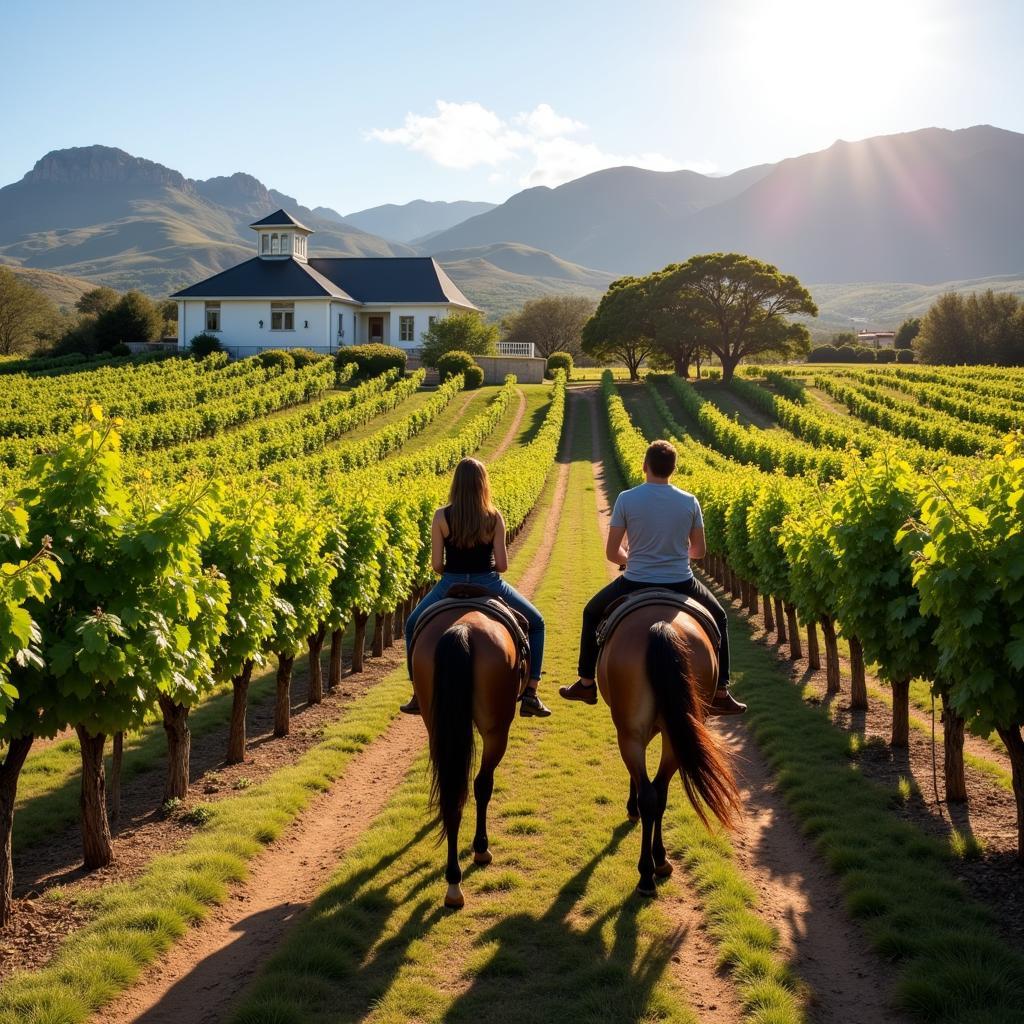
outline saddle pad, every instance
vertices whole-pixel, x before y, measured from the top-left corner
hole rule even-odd
[[[407,650],[407,664],[410,678],[412,678],[412,654],[420,634],[427,624],[440,613],[452,609],[481,611],[504,626],[509,633],[516,648],[518,657],[517,664],[524,676],[528,666],[530,650],[526,629],[526,620],[524,616],[488,591],[459,583],[448,590],[448,595],[427,608],[418,619]]]
[[[712,616],[701,604],[691,597],[666,589],[653,587],[636,591],[621,598],[612,604],[598,627],[597,633],[598,645],[603,646],[626,615],[640,608],[653,605],[667,605],[681,609],[697,621],[717,648],[721,642],[720,632]]]

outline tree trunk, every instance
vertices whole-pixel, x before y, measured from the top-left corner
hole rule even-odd
[[[393,623],[394,638],[396,639],[402,635],[404,628],[404,624],[408,609],[408,598],[398,604],[394,612]]]
[[[909,746],[909,701],[910,679],[896,680],[891,682],[892,702],[892,731],[890,745],[895,748],[905,748]]]
[[[379,612],[375,614],[373,634],[371,648],[371,655],[375,657],[380,657],[383,653],[384,645],[383,641],[384,631],[383,627],[384,621],[384,614]]]
[[[723,383],[729,383],[732,379],[739,360],[737,357],[730,357],[726,358],[721,358],[722,372],[722,379]]]
[[[834,620],[827,616],[823,616],[821,620],[822,631],[824,639],[826,666],[826,693],[831,696],[841,691],[841,677],[837,638]]]
[[[105,734],[90,735],[84,727],[79,725],[76,730],[79,739],[82,765],[80,807],[83,850],[83,862],[86,869],[91,870],[108,865],[114,859],[105,796],[105,775],[104,758]]]
[[[368,613],[356,610],[354,614],[354,636],[351,672],[358,673],[364,671],[364,661],[366,630],[368,619]]]
[[[787,641],[787,634],[785,620],[785,614],[782,599],[777,596],[773,598],[775,620],[777,631],[777,640],[780,645]]]
[[[868,700],[863,652],[862,646],[858,638],[851,636],[849,641],[851,668],[851,708],[857,710],[868,710]]]
[[[813,670],[819,670],[821,666],[820,659],[819,647],[816,623],[812,620],[806,626],[808,667]]]
[[[947,694],[943,692],[941,696],[944,752],[944,771],[946,796],[947,802],[955,802],[962,803],[967,801],[967,793],[963,753],[965,724],[963,719],[951,705]]]
[[[229,728],[226,763],[231,764],[244,763],[246,753],[246,724],[248,691],[254,666],[253,662],[250,658],[243,664],[241,673],[232,679],[233,697]]]
[[[759,596],[757,586],[751,581],[748,585],[748,593],[747,610],[752,615],[757,614],[758,608],[758,600]]]
[[[329,693],[340,684],[342,673],[343,640],[344,630],[340,628],[331,632],[331,640],[327,689]]]
[[[392,647],[394,642],[394,612],[388,612],[384,614],[383,631],[383,647],[388,648]]]
[[[690,354],[683,355],[678,353],[673,353],[673,362],[674,372],[680,377],[684,379],[688,378],[689,374]]]
[[[321,659],[321,654],[326,634],[326,625],[321,623],[317,631],[307,639],[309,655],[309,686],[308,701],[310,705],[319,704],[323,702],[323,679]]]
[[[190,735],[188,724],[189,707],[172,701],[169,697],[161,695],[158,700],[163,716],[163,726],[167,736],[168,748],[168,762],[164,796],[165,801],[174,798],[183,799],[187,796],[189,783]]]
[[[802,647],[800,633],[795,608],[787,602],[784,605],[787,621],[787,629],[789,637],[790,647],[790,661],[796,661],[802,658]]]
[[[772,605],[772,597],[765,592],[762,596],[762,600],[764,627],[767,634],[775,630],[775,622]]]
[[[124,735],[123,731],[119,731],[114,734],[112,742],[112,753],[111,782],[109,790],[109,815],[111,822],[116,822],[119,818],[120,808],[121,786],[123,759],[123,743]]]
[[[741,608],[743,609],[747,608],[749,601],[749,583],[745,578],[740,578],[740,596]]]
[[[730,585],[731,595],[734,600],[740,597],[741,589],[739,576],[735,571],[730,569]]]
[[[1012,784],[1016,803],[1017,817],[1018,845],[1017,851],[1019,860],[1024,861],[1024,738],[1018,725],[1014,725],[1007,728],[1001,728],[997,730],[1006,747],[1012,768]]]
[[[278,653],[278,667],[276,679],[276,697],[274,723],[274,736],[279,737],[288,736],[290,729],[290,689],[294,657]]]
[[[12,914],[13,889],[12,836],[17,787],[21,771],[34,739],[30,736],[16,738],[9,741],[6,754],[0,767],[0,931],[9,925]]]

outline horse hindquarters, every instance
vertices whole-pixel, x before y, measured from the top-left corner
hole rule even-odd
[[[655,696],[657,711],[664,725],[663,743],[668,743],[678,763],[683,784],[690,802],[705,825],[709,822],[704,804],[726,827],[731,827],[740,806],[738,790],[729,765],[716,738],[703,724],[696,684],[691,675],[684,641],[670,622],[658,621],[650,626],[646,655],[646,671]]]

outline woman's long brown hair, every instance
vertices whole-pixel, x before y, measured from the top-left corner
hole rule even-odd
[[[451,543],[456,547],[467,548],[492,541],[497,523],[497,510],[493,503],[487,470],[483,463],[473,458],[463,458],[455,469],[449,496],[449,510],[448,521]]]

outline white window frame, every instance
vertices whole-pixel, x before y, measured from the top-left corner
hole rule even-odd
[[[205,332],[221,332],[221,302],[206,302],[204,305],[204,314]],[[215,314],[215,326],[211,326],[211,314]]]
[[[270,254],[270,237],[268,233],[264,232],[261,236],[261,254]]]
[[[288,255],[291,253],[290,242],[290,235],[286,232],[280,233],[280,254],[284,255]]]
[[[276,232],[271,235],[271,245],[270,254],[275,255],[279,254],[279,238]]]
[[[411,342],[415,340],[415,319],[413,315],[399,315],[399,340],[402,342]]]
[[[287,332],[294,331],[294,302],[285,302],[271,302],[270,329],[275,332]]]

